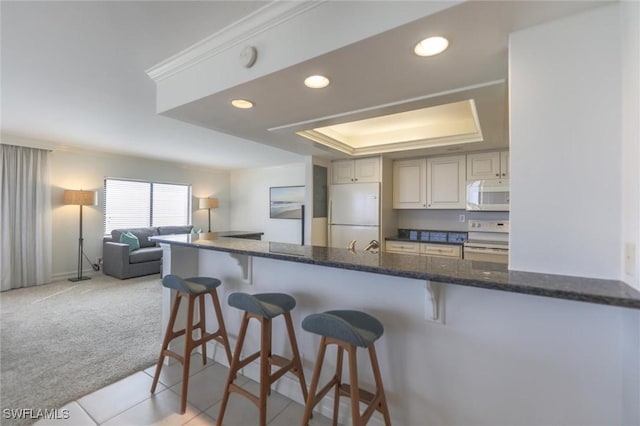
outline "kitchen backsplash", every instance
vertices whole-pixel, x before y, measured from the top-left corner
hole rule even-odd
[[[468,219],[485,220],[509,220],[509,212],[474,212],[463,210],[397,210],[398,228],[419,229],[436,229],[456,231],[468,231]],[[464,222],[460,222],[460,215],[464,215]]]

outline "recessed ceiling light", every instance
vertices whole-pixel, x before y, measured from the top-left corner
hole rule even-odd
[[[307,77],[304,81],[304,83],[307,87],[312,88],[323,88],[327,87],[330,83],[330,80],[326,77],[321,75],[314,75]]]
[[[421,41],[415,46],[414,51],[416,55],[421,56],[433,56],[443,52],[448,47],[449,43],[447,39],[439,36],[427,38]]]
[[[248,109],[253,107],[253,103],[250,101],[242,99],[235,99],[231,101],[231,104],[235,107],[241,109]]]

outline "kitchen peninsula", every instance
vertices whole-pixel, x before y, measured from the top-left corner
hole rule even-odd
[[[297,299],[297,307],[292,313],[296,327],[310,313],[331,309],[355,309],[367,311],[381,320],[386,333],[379,343],[380,364],[393,420],[396,424],[439,424],[443,422],[462,424],[519,424],[524,422],[543,424],[603,424],[623,422],[613,404],[637,404],[624,393],[638,379],[637,372],[624,370],[632,358],[638,359],[635,330],[640,319],[640,293],[623,282],[510,271],[503,265],[461,260],[387,253],[352,252],[348,250],[226,238],[210,234],[153,237],[163,246],[164,272],[183,276],[208,275],[222,279],[221,298],[224,302],[232,292],[288,292]],[[298,329],[298,338],[307,375],[314,365],[318,339]],[[240,311],[223,306],[225,320],[232,339],[239,327]],[[299,398],[294,381],[285,380],[275,389],[293,399]],[[276,326],[274,334],[274,352],[287,352],[288,345]],[[248,365],[245,372],[248,377],[258,378],[257,365]],[[166,289],[163,304],[166,318],[172,292]],[[364,386],[374,383],[370,372],[361,371]],[[248,338],[257,346],[260,337],[250,329]],[[216,350],[216,361],[226,364],[222,352]],[[328,399],[320,408],[329,410],[331,405]]]

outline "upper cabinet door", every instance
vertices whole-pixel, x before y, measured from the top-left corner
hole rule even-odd
[[[367,183],[380,182],[380,158],[377,157],[352,160],[344,160],[334,161],[332,164],[332,184],[355,183]]]
[[[466,205],[465,162],[465,156],[452,156],[427,159],[427,208],[432,209],[464,209]]]
[[[509,151],[495,151],[497,152],[492,152],[472,154],[467,154],[467,180],[493,179],[498,178],[509,178]]]
[[[365,182],[380,182],[380,157],[375,157],[373,158],[366,158],[354,160],[355,173],[355,181],[360,183]]]
[[[467,180],[493,179],[501,177],[500,164],[500,152],[488,152],[486,153],[471,154],[467,155]]]
[[[355,175],[353,160],[345,160],[343,161],[334,161],[332,164],[332,184],[351,183],[354,181]]]
[[[418,159],[414,160],[401,160],[393,162],[393,209],[422,209],[426,208],[426,186],[427,182],[426,175],[426,159]]]
[[[501,177],[504,178],[509,178],[510,170],[509,151],[501,151],[500,154],[500,161]]]

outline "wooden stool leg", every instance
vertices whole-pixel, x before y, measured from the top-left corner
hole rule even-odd
[[[206,331],[206,324],[205,305],[205,301],[206,293],[196,297],[199,299],[199,320],[198,324],[200,331],[200,338],[204,338]],[[202,360],[205,366],[207,361],[206,346],[206,342],[203,342],[201,346]]]
[[[327,345],[326,344],[327,338],[323,336],[321,339],[315,366],[311,381],[309,392],[306,400],[304,413],[302,421],[302,426],[306,426],[311,418],[311,414],[316,402],[316,394],[318,385]]]
[[[261,334],[260,357],[260,378],[259,415],[259,426],[266,426],[267,402],[267,398],[270,392],[270,369],[269,358],[271,354],[271,320],[267,318],[261,318]]]
[[[380,400],[379,411],[381,411],[384,417],[385,426],[391,426],[390,414],[388,408],[384,391],[383,384],[380,372],[376,353],[375,348],[372,343],[369,347],[369,353],[374,377],[377,389],[377,392],[380,396]]]
[[[189,372],[191,353],[193,349],[193,319],[195,298],[190,295],[188,299],[188,308],[185,341],[185,347],[183,367],[183,378],[181,400],[181,414],[184,414],[186,410],[189,376]]]
[[[350,382],[350,390],[352,417],[353,417],[352,422],[354,426],[363,426],[362,424],[359,407],[360,398],[359,393],[357,362],[356,354],[357,348],[353,345],[349,345],[348,350]]]
[[[343,354],[344,350],[342,346],[338,345],[337,346],[336,372],[335,374],[337,379],[335,386],[335,391],[333,413],[333,426],[337,426],[338,424],[339,401],[340,397],[340,387],[342,383],[342,372]]]
[[[236,346],[230,366],[229,372],[226,383],[216,423],[218,426],[222,426],[222,422],[230,394],[230,387],[234,380],[239,369],[238,367],[240,360],[241,353],[244,342],[249,321],[249,315],[246,311],[243,316]]]
[[[168,348],[170,341],[172,340],[173,330],[178,312],[181,299],[180,293],[177,293],[166,329],[164,338],[157,364],[151,389],[151,393],[154,393],[156,388],[161,370],[164,362],[165,356],[165,352]]]
[[[307,389],[301,359],[299,352],[296,338],[291,316],[289,312],[285,312],[284,316],[289,337],[290,344],[292,349],[293,355],[294,366],[293,373],[298,376],[302,392],[303,398],[306,401],[308,397]]]
[[[229,341],[223,317],[220,303],[216,289],[210,293],[211,295],[214,310],[218,324],[218,332],[222,341],[223,346],[230,366],[231,365],[232,359],[232,355]]]

